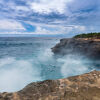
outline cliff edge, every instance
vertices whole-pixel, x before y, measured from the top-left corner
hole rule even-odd
[[[83,38],[85,39],[79,38],[71,38],[67,39],[68,38],[64,39],[62,39],[61,38],[60,43],[58,43],[54,48],[53,46],[52,50],[54,53],[54,54],[58,55],[62,55],[75,54],[73,55],[77,54],[75,55],[81,55],[91,59],[100,60],[100,39],[91,39]]]

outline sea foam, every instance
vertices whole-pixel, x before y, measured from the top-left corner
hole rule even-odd
[[[10,57],[8,58],[4,58],[0,59],[0,92],[6,92],[4,91],[9,92],[17,91],[21,89],[25,86],[31,82],[34,82],[42,80],[42,79],[40,75],[41,71],[42,70],[32,65],[32,61],[31,60],[27,61],[29,60],[18,60],[14,58]]]

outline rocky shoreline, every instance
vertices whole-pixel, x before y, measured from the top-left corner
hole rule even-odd
[[[100,100],[100,71],[92,71],[94,72],[87,73],[82,75],[70,77],[68,78],[56,80],[49,80],[41,82],[32,83],[27,86],[22,90],[15,93],[5,93],[7,92],[0,94],[0,100]]]
[[[92,72],[81,75],[71,77],[63,79],[53,80],[48,80],[41,82],[34,82],[28,85],[23,89],[20,91],[14,93],[10,93],[4,92],[5,93],[0,93],[0,100],[100,100],[100,71],[92,71]],[[91,40],[87,40],[71,38],[72,39],[61,39],[59,44],[52,48],[52,51],[57,55],[66,55],[70,53],[82,54],[88,57],[88,58],[95,59],[100,59],[100,41]]]
[[[61,39],[60,42],[61,43],[59,43],[54,47],[52,48],[52,52],[54,52],[54,54],[58,55],[62,55],[62,56],[70,54],[75,54],[73,55],[77,54],[75,55],[81,55],[94,60],[100,60],[100,39],[91,39],[83,38],[85,39],[79,38],[68,38],[70,39],[66,38],[65,39]]]

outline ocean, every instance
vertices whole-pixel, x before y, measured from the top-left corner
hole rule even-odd
[[[75,57],[71,55],[65,57],[61,57],[59,58],[55,57],[51,50],[51,48],[55,46],[59,41],[61,39],[55,38],[42,38],[24,37],[1,37],[0,40],[0,92],[13,92],[18,91],[25,87],[27,85],[32,82],[43,81],[43,80],[58,79],[67,77],[75,75],[84,74],[82,73],[88,72],[94,69],[94,65],[92,68],[89,68],[89,66],[86,62],[89,60],[83,60],[82,57]]]

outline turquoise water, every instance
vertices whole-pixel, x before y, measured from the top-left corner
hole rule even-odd
[[[80,74],[93,70],[94,68],[95,67],[89,68],[88,64],[85,63],[89,61],[86,59],[82,60],[84,59],[81,57],[74,57],[73,55],[69,54],[68,56],[57,58],[54,55],[51,51],[51,48],[56,45],[59,41],[59,39],[53,38],[14,38],[8,37],[10,38],[5,37],[7,38],[0,38],[0,92],[5,92],[3,91],[10,92],[18,91],[23,88],[28,84],[32,82],[43,81],[43,80],[54,79],[64,78],[70,76],[71,76]]]

